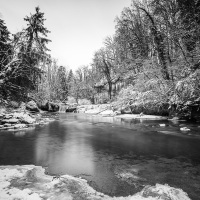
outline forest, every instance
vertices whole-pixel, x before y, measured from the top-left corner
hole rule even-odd
[[[200,0],[144,0],[138,1],[134,0],[130,6],[123,9],[121,13],[115,20],[115,34],[107,37],[103,42],[103,46],[94,53],[92,64],[79,67],[76,71],[72,71],[70,67],[59,66],[56,59],[51,56],[50,51],[47,46],[50,41],[48,37],[49,30],[45,26],[45,13],[42,12],[39,7],[35,7],[35,13],[25,17],[26,27],[19,32],[11,34],[8,29],[4,20],[0,19],[0,97],[1,103],[14,101],[19,102],[25,102],[33,98],[37,103],[46,100],[53,102],[63,102],[83,104],[91,104],[112,103],[114,107],[130,107],[133,114],[143,112],[147,114],[178,115],[186,117],[190,119],[199,114],[200,106]]]

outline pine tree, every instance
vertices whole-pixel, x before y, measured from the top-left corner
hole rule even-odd
[[[23,77],[20,77],[16,79],[17,84],[21,86],[27,86],[27,89],[31,89],[32,90],[36,89],[36,85],[38,84],[38,79],[39,79],[42,72],[40,68],[38,66],[41,62],[45,62],[46,58],[48,57],[47,53],[48,49],[46,45],[50,40],[46,38],[48,33],[51,32],[45,27],[44,26],[44,13],[40,12],[40,8],[36,6],[36,13],[30,16],[31,17],[27,16],[23,19],[27,22],[27,28],[24,30],[19,34],[21,38],[20,37],[21,42],[20,51],[18,56],[21,60],[21,65],[25,73]]]
[[[2,71],[3,67],[8,63],[8,59],[11,48],[10,50],[9,40],[10,41],[9,35],[10,33],[7,28],[3,20],[1,18],[0,20],[0,71]]]

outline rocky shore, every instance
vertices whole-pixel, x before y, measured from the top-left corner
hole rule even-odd
[[[35,102],[31,101],[26,104],[24,103],[20,105],[17,109],[11,108],[10,107],[8,108],[4,107],[0,108],[0,130],[16,131],[29,129],[35,127],[35,125],[42,125],[47,124],[53,120],[53,119],[42,117],[40,109],[37,106]]]

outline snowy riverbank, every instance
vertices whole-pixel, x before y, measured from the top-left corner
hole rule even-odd
[[[80,113],[90,114],[95,115],[107,116],[121,118],[127,119],[125,118],[132,119],[136,119],[159,120],[164,120],[169,119],[166,117],[154,115],[146,115],[142,113],[140,114],[131,114],[131,111],[127,112],[129,111],[123,112],[118,110],[114,110],[112,106],[113,105],[107,104],[103,104],[99,105],[86,105],[78,106],[77,108],[77,112]]]
[[[183,190],[174,188],[167,185],[156,184],[155,186],[147,186],[140,192],[132,196],[124,197],[110,197],[96,191],[88,185],[86,181],[80,178],[77,178],[67,175],[56,177],[51,176],[44,173],[45,171],[42,167],[30,165],[25,165],[23,166],[0,166],[0,194],[1,200],[11,200],[15,199],[26,200],[41,200],[46,199],[55,200],[62,200],[66,199],[70,200],[74,199],[99,200],[156,200],[160,199],[165,200],[188,200],[190,199],[186,193]]]

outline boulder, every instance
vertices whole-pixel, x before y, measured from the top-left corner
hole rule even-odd
[[[52,112],[56,112],[59,111],[59,105],[57,104],[52,102],[48,102],[48,108],[49,106],[48,111]]]
[[[98,114],[105,116],[114,116],[116,114],[112,111],[114,110],[106,110]]]
[[[35,122],[36,120],[28,115],[26,115],[26,117],[25,115],[21,121],[22,122],[27,124],[31,124]]]
[[[139,194],[146,199],[152,199],[169,200],[190,200],[187,193],[186,193],[181,189],[170,187],[169,185],[165,184],[166,185],[157,184],[154,186],[147,186],[143,188],[143,189]]]
[[[5,122],[4,127],[10,127],[13,126],[9,123],[6,123]]]
[[[26,113],[14,113],[13,116],[15,118],[20,119],[21,123],[30,124],[35,123],[36,120]]]
[[[121,111],[117,110],[118,111],[114,111],[114,115],[121,115]]]
[[[2,123],[5,123],[14,124],[19,122],[19,119],[13,118],[9,119],[6,119],[2,120]]]
[[[121,114],[132,114],[131,108],[129,107],[125,107],[121,109]]]
[[[5,114],[4,119],[10,119],[14,116],[12,114]]]
[[[66,109],[66,112],[76,112],[76,109],[78,108],[74,107],[70,107]]]
[[[39,112],[39,109],[36,103],[36,101],[35,103],[32,99],[32,101],[29,101],[26,105],[26,109],[33,112]]]
[[[42,102],[37,104],[40,109],[44,111],[49,111],[49,107],[48,102],[49,101],[46,100],[42,101]]]
[[[51,102],[44,100],[46,101],[42,101],[42,102],[38,104],[39,108],[44,111],[55,112],[59,111],[59,105],[56,103]]]

